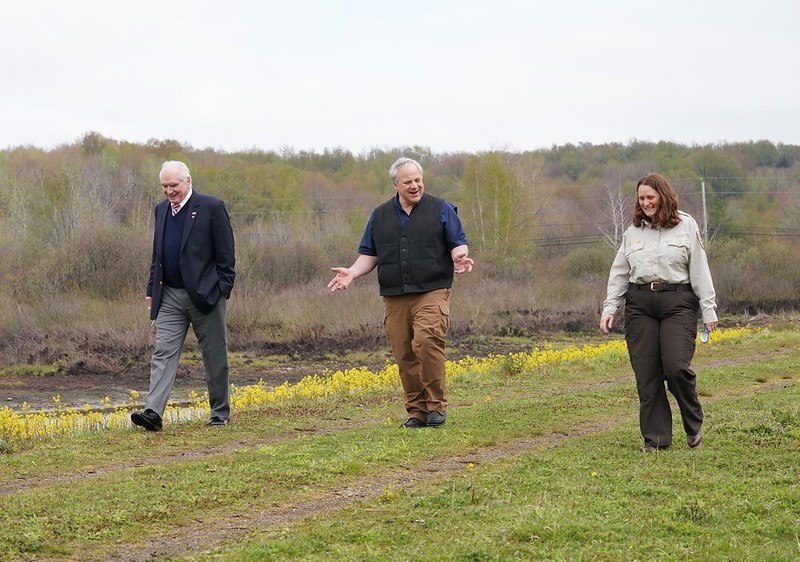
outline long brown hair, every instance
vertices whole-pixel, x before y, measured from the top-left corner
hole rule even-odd
[[[634,203],[634,208],[633,225],[638,227],[641,226],[643,221],[651,222],[654,227],[673,227],[680,223],[680,219],[678,215],[678,195],[665,177],[658,173],[650,173],[640,178],[636,184],[636,197]],[[656,214],[652,219],[648,218],[638,201],[638,190],[641,185],[645,185],[650,187],[656,191],[660,197],[660,204]]]

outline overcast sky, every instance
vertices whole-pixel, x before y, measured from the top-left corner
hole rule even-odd
[[[0,147],[32,145],[48,148],[75,141],[90,130],[118,140],[174,139],[199,148],[276,150],[289,146],[301,151],[340,147],[359,153],[370,149],[422,144],[437,152],[503,149],[519,151],[563,144],[669,140],[690,145],[763,139],[800,145],[800,0],[402,0],[311,0],[73,1],[18,0],[4,2],[0,22]]]

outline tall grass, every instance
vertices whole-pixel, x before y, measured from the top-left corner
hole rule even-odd
[[[302,342],[351,341],[354,347],[375,345],[381,341],[383,314],[375,274],[360,279],[345,293],[331,294],[325,288],[332,266],[350,265],[354,259],[367,211],[359,210],[359,220],[343,222],[334,215],[299,215],[290,220],[280,214],[239,223],[236,230],[238,277],[229,308],[229,325],[233,349],[256,349],[268,342]],[[153,235],[147,221],[134,221],[130,224],[102,224],[76,228],[71,236],[58,245],[33,244],[30,238],[5,238],[0,255],[0,280],[12,296],[0,302],[0,330],[6,342],[49,338],[58,342],[98,337],[136,354],[150,344],[152,335],[143,302]],[[599,245],[537,253],[498,263],[475,252],[476,266],[472,273],[456,277],[451,314],[452,338],[474,334],[525,336],[545,331],[593,330],[605,296],[606,274],[615,250]],[[741,311],[790,310],[800,298],[800,255],[776,240],[741,241],[733,239],[707,244],[722,315]],[[26,361],[25,346],[2,345],[4,362]]]

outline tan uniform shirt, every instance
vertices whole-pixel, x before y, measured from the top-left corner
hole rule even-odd
[[[673,228],[653,228],[646,222],[640,227],[630,226],[624,233],[622,243],[612,265],[602,315],[615,314],[621,304],[630,283],[643,284],[656,281],[673,284],[690,284],[700,301],[700,308],[703,323],[717,321],[715,297],[715,291],[697,223],[689,214],[679,211],[681,222]]]

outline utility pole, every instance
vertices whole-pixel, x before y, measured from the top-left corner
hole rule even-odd
[[[708,222],[707,215],[706,198],[706,194],[704,178],[701,178],[702,205],[703,211],[703,240],[707,242],[708,236]]]

